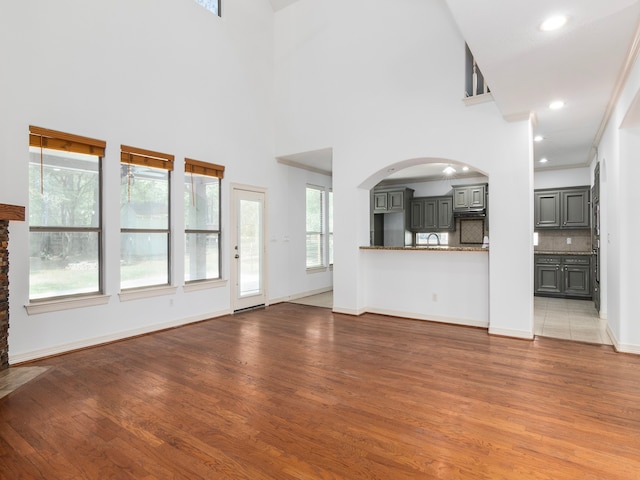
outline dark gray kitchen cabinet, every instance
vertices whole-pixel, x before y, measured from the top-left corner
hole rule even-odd
[[[371,193],[371,245],[378,246],[406,246],[413,244],[413,235],[410,229],[410,212],[413,190],[404,187],[374,189]]]
[[[535,191],[534,196],[535,228],[560,228],[561,224],[561,219],[560,215],[561,211],[560,195],[560,191]]]
[[[577,256],[557,255],[535,255],[535,261],[534,270],[535,274],[534,285],[536,295],[563,297],[591,298],[591,282],[590,255]]]
[[[455,222],[453,212],[453,201],[452,197],[443,197],[438,199],[437,203],[438,215],[438,228],[445,230],[455,230]]]
[[[404,211],[407,205],[407,201],[411,199],[413,190],[404,188],[405,189],[381,190],[374,190],[373,195],[373,207],[374,213],[399,212]]]
[[[562,258],[563,274],[563,290],[565,295],[570,296],[580,296],[591,297],[591,288],[590,281],[591,279],[590,256],[565,256]]]
[[[425,203],[422,199],[418,199],[414,198],[411,203],[410,208],[410,229],[413,231],[424,229],[424,219],[425,215],[424,212],[425,207]]]
[[[477,211],[484,210],[486,207],[486,184],[477,185],[455,186],[453,188],[453,208],[454,212]]]
[[[544,257],[536,255],[535,258],[535,293],[538,294],[544,293],[549,294],[562,294],[562,279],[560,267],[561,261],[561,257],[557,256],[544,256]]]
[[[589,212],[590,198],[590,190],[589,186],[572,188],[552,190],[536,190],[534,193],[534,228],[541,229],[590,228],[590,216]]]
[[[428,232],[454,229],[454,222],[452,206],[452,197],[447,196],[445,197],[415,197],[411,202],[410,213],[411,211],[410,226],[411,230],[415,232]]]
[[[579,190],[567,190],[561,192],[562,198],[562,228],[588,228],[590,224],[589,206],[590,188],[587,187]]]

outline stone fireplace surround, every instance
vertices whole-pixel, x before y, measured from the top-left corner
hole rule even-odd
[[[9,368],[8,344],[9,322],[9,254],[8,250],[9,238],[9,221],[25,221],[25,208],[19,206],[3,204],[0,203],[0,371],[4,370]]]

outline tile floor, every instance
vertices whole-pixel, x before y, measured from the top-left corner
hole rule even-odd
[[[541,297],[534,296],[534,334],[541,336],[610,345],[612,343],[606,331],[606,320],[600,319],[592,301]]]
[[[11,367],[0,372],[0,398],[1,398],[15,390],[26,383],[34,379],[41,374],[48,370],[49,367]]]
[[[319,294],[303,297],[295,300],[291,300],[290,303],[293,303],[305,305],[309,305],[324,308],[333,308],[333,291],[330,291]]]

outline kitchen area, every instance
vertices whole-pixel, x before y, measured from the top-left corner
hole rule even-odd
[[[454,182],[424,182],[401,186],[384,186],[373,189],[371,193],[370,238],[372,247],[405,247],[426,248],[433,247],[465,249],[488,248],[488,230],[489,226],[487,211],[489,190],[487,181],[478,184],[476,179],[472,183]]]
[[[422,286],[406,296],[416,304],[408,311],[422,311],[425,318],[469,325],[488,326],[487,280],[489,241],[489,178],[477,175],[470,178],[442,178],[425,182],[384,183],[371,190],[370,231],[370,246],[360,248],[365,251],[385,250],[390,252],[424,251],[427,255],[397,255],[386,264],[390,273],[396,266],[405,265],[403,272],[412,272],[411,265],[426,264],[423,269],[433,273],[426,279],[417,274],[414,283]],[[601,344],[612,344],[606,330],[606,321],[599,317],[600,279],[599,167],[595,168],[593,185],[550,187],[549,183],[534,190],[534,253],[533,257],[534,335]],[[452,315],[459,306],[454,293],[474,292],[476,310]],[[438,312],[449,292],[453,292],[451,302],[439,318]],[[379,313],[400,314],[405,313],[391,309]],[[378,298],[383,297],[385,290],[381,284]],[[454,270],[461,274],[456,278],[451,277]],[[442,257],[437,259],[433,256],[437,251]]]
[[[439,171],[428,180],[402,179],[377,185],[370,193],[370,245],[360,247],[368,298],[365,303],[376,307],[366,309],[370,312],[416,319],[487,328],[489,324],[489,220],[487,212],[489,189],[488,178],[477,174],[464,178],[449,176],[442,172],[447,166],[431,166]],[[459,301],[462,294],[465,301]]]
[[[535,189],[534,194],[534,329],[535,335],[601,344],[612,344],[606,330],[606,320],[600,319],[600,235],[599,164],[595,167],[593,186],[586,185],[570,187]]]

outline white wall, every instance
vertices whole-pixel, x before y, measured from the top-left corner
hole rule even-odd
[[[0,77],[0,203],[28,205],[28,126],[34,125],[105,140],[108,144],[104,164],[105,293],[110,297],[107,305],[29,316],[23,306],[28,304],[28,223],[12,223],[10,245],[10,360],[14,362],[225,313],[231,309],[229,285],[188,293],[182,289],[183,212],[178,201],[172,211],[175,295],[123,302],[119,298],[119,150],[122,143],[176,155],[176,168],[172,180],[172,198],[181,198],[183,181],[182,162],[185,156],[227,166],[222,186],[222,277],[229,279],[229,184],[237,183],[266,187],[268,204],[269,296],[285,297],[306,288],[330,287],[330,274],[306,283],[294,280],[304,276],[291,253],[285,237],[292,238],[298,229],[304,232],[304,224],[286,214],[294,195],[303,192],[307,177],[287,174],[274,158],[273,12],[268,1],[238,0],[225,2],[222,20],[189,0],[111,0],[107,2],[88,2],[80,0],[34,1],[7,0],[0,3],[0,54],[4,73]]]
[[[598,150],[598,155],[601,166],[601,253],[603,264],[601,275],[606,275],[606,289],[601,290],[606,300],[606,313],[610,335],[617,349],[624,352],[640,353],[640,323],[638,319],[640,312],[637,300],[637,267],[640,263],[640,251],[637,247],[637,239],[640,234],[640,222],[636,221],[637,214],[633,201],[636,196],[637,180],[640,170],[637,159],[640,154],[640,130],[637,122],[623,123],[630,109],[637,109],[637,97],[640,93],[640,63],[636,61],[613,112]]]
[[[332,188],[332,178],[329,176],[290,166],[278,164],[278,175],[282,180],[286,196],[280,196],[282,203],[278,205],[272,205],[274,214],[271,220],[277,223],[272,234],[268,238],[269,246],[274,258],[281,258],[282,264],[271,264],[269,269],[273,286],[270,290],[269,295],[272,303],[299,298],[306,295],[331,290],[333,273],[331,268],[306,270],[306,186],[311,185],[324,188],[326,192]]]
[[[487,328],[489,324],[489,303],[488,266],[489,260],[487,252],[451,252],[415,250],[397,251],[363,250],[361,254],[364,278],[365,303],[368,311],[389,315]]]
[[[534,175],[534,185],[535,189],[555,188],[561,188],[577,186],[592,185],[592,168],[588,167],[578,167],[580,168],[560,169],[536,171]]]
[[[428,160],[467,164],[489,175],[491,201],[490,306],[491,328],[493,332],[530,338],[532,334],[533,305],[532,296],[532,198],[533,180],[529,119],[507,124],[492,102],[467,108],[462,102],[464,83],[464,41],[443,2],[420,2],[413,0],[397,0],[391,9],[381,0],[352,0],[348,2],[299,0],[276,15],[276,152],[280,155],[333,146],[333,184],[335,195],[335,241],[334,310],[357,314],[366,309],[369,297],[359,245],[369,244],[369,189],[386,176],[388,167],[401,168]],[[515,215],[513,205],[520,205]]]

